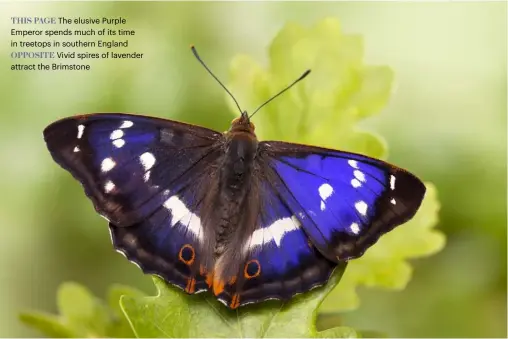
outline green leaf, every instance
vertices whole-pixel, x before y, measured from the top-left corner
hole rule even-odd
[[[46,336],[56,338],[71,338],[80,337],[79,333],[76,333],[73,329],[66,325],[62,323],[60,318],[55,316],[49,315],[43,313],[33,312],[28,313],[21,313],[19,316],[20,321],[21,321],[28,326],[38,330],[45,334]]]
[[[320,332],[318,332],[317,337],[318,338],[356,338],[360,337],[359,334],[352,329],[348,327],[338,327],[334,328],[328,329],[327,330]]]
[[[388,338],[388,335],[385,333],[377,331],[365,330],[363,331],[359,331],[358,333],[360,338]]]
[[[106,332],[107,337],[123,338],[134,337],[135,335],[130,324],[124,314],[119,302],[123,296],[138,297],[142,297],[146,294],[136,289],[122,285],[116,284],[111,286],[108,292],[108,305],[111,311],[111,314]]]
[[[278,301],[267,301],[259,304],[243,306],[236,310],[230,310],[209,294],[187,295],[180,290],[168,285],[160,278],[154,277],[154,282],[158,290],[158,295],[153,297],[131,297],[125,296],[121,298],[121,305],[134,330],[137,337],[257,337],[265,338],[280,337],[356,337],[354,330],[344,327],[337,328],[323,332],[318,332],[315,325],[318,305],[339,281],[345,268],[344,264],[336,269],[327,285],[297,296],[285,304]]]
[[[138,297],[144,296],[141,292],[128,287],[117,285],[112,286],[109,292],[108,303],[109,307],[99,299],[92,295],[88,289],[76,283],[70,282],[62,284],[59,288],[57,294],[57,302],[60,315],[53,315],[36,312],[27,312],[20,314],[20,320],[27,325],[36,329],[50,337],[133,337],[134,334],[119,305],[120,295],[127,295]]]
[[[260,139],[271,139],[310,144],[359,153],[382,159],[387,158],[387,145],[381,137],[371,132],[357,129],[358,124],[364,119],[378,113],[388,102],[394,80],[394,73],[388,66],[376,65],[365,65],[363,61],[363,41],[361,36],[343,34],[338,20],[329,17],[308,28],[295,23],[289,23],[277,34],[269,49],[269,66],[264,67],[248,56],[242,55],[235,57],[231,65],[231,80],[229,86],[242,104],[248,107],[256,107],[293,81],[308,68],[312,70],[308,77],[282,96],[263,108],[253,119],[256,126],[256,133]],[[360,304],[355,290],[358,285],[396,289],[403,289],[410,279],[412,268],[406,259],[430,255],[440,250],[444,245],[444,234],[432,229],[436,225],[439,205],[435,188],[431,183],[426,183],[428,191],[422,207],[413,220],[385,235],[359,259],[351,261],[342,281],[323,304],[322,311],[354,310]],[[230,101],[231,112],[238,113]]]
[[[81,285],[72,282],[68,282],[61,285],[57,294],[57,301],[59,312],[69,326],[79,333],[95,336],[105,332],[108,316],[108,311],[103,304],[94,297],[88,289]]]
[[[326,19],[317,23],[314,27],[306,28],[294,23],[287,24],[276,36],[270,47],[270,65],[267,70],[250,57],[245,55],[239,55],[232,60],[230,86],[241,104],[248,107],[256,107],[294,80],[307,69],[312,69],[311,74],[303,81],[279,98],[263,108],[253,119],[257,126],[256,132],[260,139],[276,139],[342,149],[377,157],[384,157],[386,153],[385,143],[380,137],[372,133],[357,130],[356,126],[360,120],[377,113],[388,101],[394,77],[392,70],[386,66],[363,66],[363,40],[359,35],[342,35],[339,22],[334,19]],[[232,101],[228,98],[232,113],[237,114],[237,110]]]
[[[316,321],[316,326],[319,331],[323,331],[331,328],[338,327],[343,325],[342,316],[342,314],[338,312],[333,312],[335,313],[319,313],[317,318]]]

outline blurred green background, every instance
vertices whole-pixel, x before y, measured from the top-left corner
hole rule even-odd
[[[436,184],[442,206],[438,228],[447,234],[447,246],[435,256],[416,261],[413,279],[404,291],[394,292],[361,290],[362,307],[344,317],[345,324],[355,328],[381,330],[392,336],[431,337],[506,337],[506,165],[507,43],[506,2],[464,3],[371,3],[363,2],[309,3],[225,2],[221,3],[133,2],[53,2],[39,3],[5,2],[0,4],[0,151],[1,167],[0,222],[2,230],[0,285],[0,336],[35,336],[39,334],[21,325],[16,317],[21,310],[34,309],[54,312],[56,287],[64,281],[73,280],[88,286],[101,297],[110,283],[119,282],[153,292],[151,280],[111,248],[106,222],[95,213],[79,184],[51,160],[42,138],[42,129],[55,119],[79,113],[100,112],[133,112],[181,120],[221,130],[228,128],[231,118],[222,91],[195,61],[187,46],[194,43],[209,66],[227,83],[231,59],[238,53],[248,54],[265,63],[267,58],[267,48],[274,36],[288,20],[309,26],[326,16],[339,18],[344,32],[364,35],[366,63],[390,65],[396,73],[396,89],[386,110],[365,124],[388,140],[390,161],[411,169],[425,180]],[[122,16],[128,19],[128,27],[136,30],[136,36],[131,38],[129,50],[146,53],[143,60],[95,61],[90,72],[10,72],[10,16],[63,16]]]

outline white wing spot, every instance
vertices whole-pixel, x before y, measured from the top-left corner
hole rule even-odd
[[[362,186],[361,182],[357,179],[355,178],[351,180],[351,183],[352,187],[357,188]]]
[[[358,164],[356,160],[348,160],[348,164],[352,167],[356,169],[358,169]]]
[[[103,160],[101,164],[101,171],[104,172],[104,173],[109,171],[115,167],[116,163],[113,159],[108,157]]]
[[[171,226],[173,227],[179,222],[183,225],[187,227],[187,230],[194,234],[201,242],[203,235],[202,228],[200,218],[196,214],[192,213],[182,201],[175,195],[171,197],[164,202],[164,205],[172,214]]]
[[[111,181],[107,181],[105,185],[104,184],[104,189],[106,193],[110,193],[114,188],[115,190],[115,186],[113,182]]]
[[[129,128],[133,126],[133,122],[131,121],[126,120],[124,121],[123,122],[119,128]]]
[[[365,216],[366,215],[368,206],[367,205],[364,201],[359,201],[355,203],[355,207],[359,213]]]
[[[147,182],[148,182],[148,181],[150,177],[151,172],[149,171],[147,171],[144,175],[144,181]]]
[[[395,199],[392,198],[390,202],[394,205],[396,205],[396,203]]]
[[[391,190],[394,190],[395,188],[395,181],[396,179],[394,175],[391,175],[390,178],[390,186]]]
[[[331,186],[327,183],[325,183],[320,186],[318,190],[321,198],[324,200],[328,199],[333,193],[333,187]]]
[[[356,223],[352,223],[350,227],[351,231],[355,234],[358,234],[360,230],[359,225]]]
[[[323,184],[318,188],[318,189],[320,196],[322,200],[320,205],[321,211],[324,211],[326,208],[326,206],[324,202],[333,194],[333,187],[327,183]]]
[[[148,152],[144,152],[139,158],[142,165],[146,171],[152,168],[156,161],[156,160],[152,153]]]
[[[300,229],[300,223],[298,219],[294,216],[290,218],[288,217],[279,219],[267,227],[258,229],[254,231],[250,238],[246,243],[246,245],[251,247],[269,243],[269,242],[274,241],[279,248],[282,239],[286,233],[294,231]],[[244,247],[244,251],[249,249],[249,247]]]
[[[356,179],[357,179],[361,182],[366,182],[365,176],[364,173],[358,170],[354,170],[356,171],[353,171],[353,173]]]
[[[75,153],[80,151],[80,148],[77,146],[75,146],[73,150],[74,153],[75,151]]]
[[[113,140],[118,139],[123,137],[124,133],[122,130],[118,129],[116,130],[114,130],[110,135],[110,139]]]
[[[78,126],[78,133],[77,138],[80,139],[81,139],[81,138],[83,135],[85,127],[85,126],[81,124],[79,125]]]
[[[265,243],[269,243],[271,240],[271,238],[265,241],[264,237],[265,231],[266,228],[262,228],[260,229],[256,229],[249,238],[247,242],[245,244],[242,251],[247,252],[250,248],[261,245]]]
[[[120,148],[124,146],[125,142],[124,139],[117,139],[112,142],[113,144],[116,148]]]

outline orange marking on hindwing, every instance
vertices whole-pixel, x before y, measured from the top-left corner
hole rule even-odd
[[[224,291],[224,288],[225,284],[223,280],[217,279],[213,279],[213,293],[216,295],[218,295]]]
[[[195,286],[196,280],[193,278],[188,278],[187,281],[187,285],[185,289],[185,293],[186,292],[190,294],[191,294],[195,292]]]
[[[209,273],[207,274],[206,275],[206,282],[209,288],[211,288],[213,284],[213,273]]]
[[[232,276],[228,282],[229,285],[231,285],[235,284],[237,280],[237,276]]]
[[[194,263],[195,257],[195,252],[193,246],[189,244],[186,244],[182,246],[179,252],[178,257],[180,261],[189,266],[190,266]],[[189,249],[191,252],[191,256],[189,259],[185,259],[183,256],[184,253],[183,253],[185,249]]]
[[[200,265],[200,274],[205,277],[205,281],[208,287],[211,288],[212,288],[213,283],[213,279],[214,275],[212,270],[212,272],[207,272],[206,268],[202,265]]]
[[[230,308],[233,309],[235,309],[239,307],[240,305],[240,295],[237,293],[235,293],[232,298],[232,300],[230,304]]]
[[[261,272],[261,266],[258,260],[254,259],[252,259],[245,264],[244,269],[244,277],[248,279],[251,279],[259,276]],[[255,273],[251,275],[248,271],[247,271],[250,264],[256,265],[257,269]]]

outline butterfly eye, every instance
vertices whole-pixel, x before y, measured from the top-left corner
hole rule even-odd
[[[244,277],[248,279],[251,279],[256,277],[260,275],[261,269],[260,262],[254,259],[247,262],[244,268]]]
[[[185,264],[189,266],[192,265],[195,259],[195,252],[193,247],[189,244],[186,244],[180,249],[179,254],[179,260],[183,262]]]

